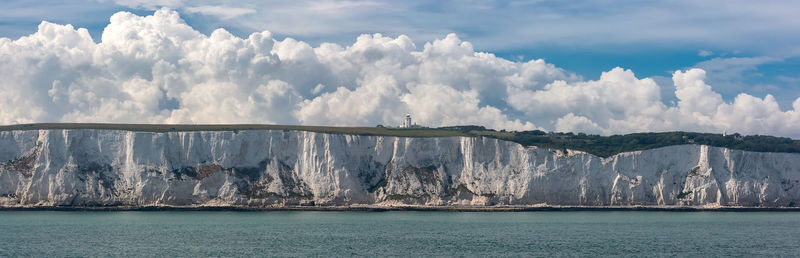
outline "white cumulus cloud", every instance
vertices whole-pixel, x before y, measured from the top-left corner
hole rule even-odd
[[[256,32],[242,39],[221,28],[206,36],[185,23],[175,11],[160,8],[153,15],[143,16],[122,12],[113,15],[98,42],[93,41],[87,30],[45,22],[40,23],[37,33],[14,40],[0,37],[0,70],[4,76],[0,77],[0,123],[64,122],[187,123],[264,123],[365,126],[400,124],[405,113],[410,113],[417,123],[428,126],[475,124],[497,129],[526,130],[537,129],[608,134],[650,131],[680,130],[778,135],[800,137],[800,98],[794,101],[791,109],[782,111],[772,94],[761,98],[742,93],[728,103],[706,82],[706,71],[697,68],[673,73],[677,104],[663,104],[660,86],[652,78],[639,78],[630,70],[615,68],[602,74],[598,80],[585,80],[542,60],[520,62],[503,59],[489,53],[475,51],[472,45],[451,34],[418,47],[408,36],[387,37],[380,34],[362,35],[351,45],[325,43],[315,46],[291,38],[277,39],[268,31]],[[145,5],[148,1],[131,1],[131,4]],[[240,10],[230,15],[240,15],[248,11]]]

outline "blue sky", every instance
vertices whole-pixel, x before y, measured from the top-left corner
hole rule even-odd
[[[392,38],[408,35],[419,51],[427,43],[443,39],[452,32],[462,41],[470,42],[475,52],[485,52],[519,63],[540,59],[578,77],[577,81],[598,81],[603,73],[618,67],[631,70],[637,78],[652,78],[661,88],[661,102],[673,107],[678,101],[673,84],[674,72],[697,68],[705,70],[704,81],[728,103],[743,93],[762,99],[771,94],[783,110],[792,109],[792,104],[800,95],[800,23],[795,11],[800,9],[800,3],[791,1],[620,1],[602,0],[576,1],[344,1],[333,0],[313,1],[271,1],[95,0],[73,1],[27,1],[7,0],[0,3],[0,36],[14,40],[37,32],[39,24],[44,21],[87,29],[97,44],[112,15],[123,10],[144,17],[163,7],[176,11],[191,28],[209,36],[216,28],[223,28],[235,36],[246,39],[251,33],[268,30],[277,41],[290,37],[315,47],[325,42],[348,46],[353,45],[359,35],[378,33]],[[481,96],[479,106],[494,103]],[[500,105],[499,110],[509,110]]]
[[[418,45],[454,32],[462,39],[473,43],[476,50],[490,52],[509,60],[527,60],[540,58],[589,79],[598,79],[601,73],[617,66],[633,70],[637,76],[660,76],[668,79],[672,71],[696,66],[705,61],[716,59],[721,63],[730,58],[749,58],[770,57],[771,61],[748,64],[730,64],[737,72],[736,76],[709,74],[709,79],[727,100],[741,92],[762,96],[771,92],[785,108],[800,94],[800,32],[800,23],[793,12],[800,9],[800,3],[789,1],[581,1],[263,1],[154,1],[144,0],[24,1],[11,0],[0,3],[4,14],[0,19],[0,36],[15,38],[33,33],[41,20],[87,28],[96,41],[112,14],[122,10],[144,15],[161,6],[177,9],[187,23],[206,35],[217,28],[224,28],[236,35],[243,36],[256,31],[269,30],[279,37],[291,37],[314,44],[323,42],[352,43],[358,35],[366,33],[381,33],[388,36],[409,35]],[[205,12],[196,7],[207,7]]]

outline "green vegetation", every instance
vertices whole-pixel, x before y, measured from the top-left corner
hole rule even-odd
[[[693,191],[689,191],[687,192],[683,192],[679,193],[676,197],[678,199],[685,199],[689,194],[693,193]]]
[[[377,184],[373,186],[368,189],[368,192],[373,193],[378,189],[386,186],[388,182],[387,182],[386,178],[382,178]]]
[[[393,128],[380,126],[376,127],[344,127],[247,124],[225,125],[203,125],[99,124],[44,123],[42,124],[29,124],[0,126],[0,131],[54,129],[97,129],[154,132],[209,131],[232,131],[237,133],[247,130],[293,130],[337,134],[412,137],[449,137],[454,136],[487,137],[516,142],[526,146],[535,146],[564,152],[569,149],[582,151],[603,157],[609,157],[622,152],[636,151],[683,144],[698,144],[759,152],[777,152],[800,153],[800,140],[794,140],[789,138],[757,135],[749,136],[742,136],[738,134],[728,135],[686,132],[640,133],[607,136],[567,133],[550,133],[538,130],[530,131],[498,131],[478,126],[454,126],[435,128]]]
[[[800,153],[800,141],[789,138],[757,135],[751,136],[742,136],[737,134],[724,136],[720,134],[683,132],[640,133],[606,136],[566,133],[556,133],[552,134],[539,131],[527,131],[523,132],[498,133],[494,132],[479,132],[487,136],[517,142],[526,146],[535,146],[559,150],[570,149],[584,151],[602,157],[609,157],[622,152],[642,150],[685,144],[697,144],[734,149],[758,152],[777,152]]]
[[[0,126],[0,131],[23,130],[62,129],[93,129],[116,130],[144,132],[173,132],[196,131],[228,131],[239,132],[247,130],[292,130],[336,134],[371,135],[413,137],[433,137],[466,136],[464,133],[453,130],[445,130],[433,128],[418,128],[410,129],[402,128],[374,127],[343,127],[321,126],[278,125],[256,124],[197,124],[193,125],[187,124],[116,124],[94,123],[40,123],[38,124],[27,124]]]
[[[448,193],[446,193],[447,196],[451,196],[458,195],[462,193],[467,193],[471,195],[476,195],[475,193],[467,188],[465,184],[459,184],[455,189],[451,189]]]

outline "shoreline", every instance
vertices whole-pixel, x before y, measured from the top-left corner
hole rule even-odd
[[[131,211],[255,211],[315,211],[348,212],[373,212],[406,211],[455,212],[525,212],[548,211],[659,211],[682,212],[760,212],[767,211],[800,212],[800,207],[709,207],[677,206],[673,207],[665,206],[538,206],[415,206],[285,206],[279,207],[265,206],[261,207],[237,206],[26,206],[18,207],[0,207],[0,211]]]

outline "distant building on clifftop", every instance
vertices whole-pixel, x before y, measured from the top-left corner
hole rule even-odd
[[[410,114],[406,114],[405,117],[403,124],[401,127],[404,128],[419,128],[422,127],[414,123],[412,123],[411,115]]]

